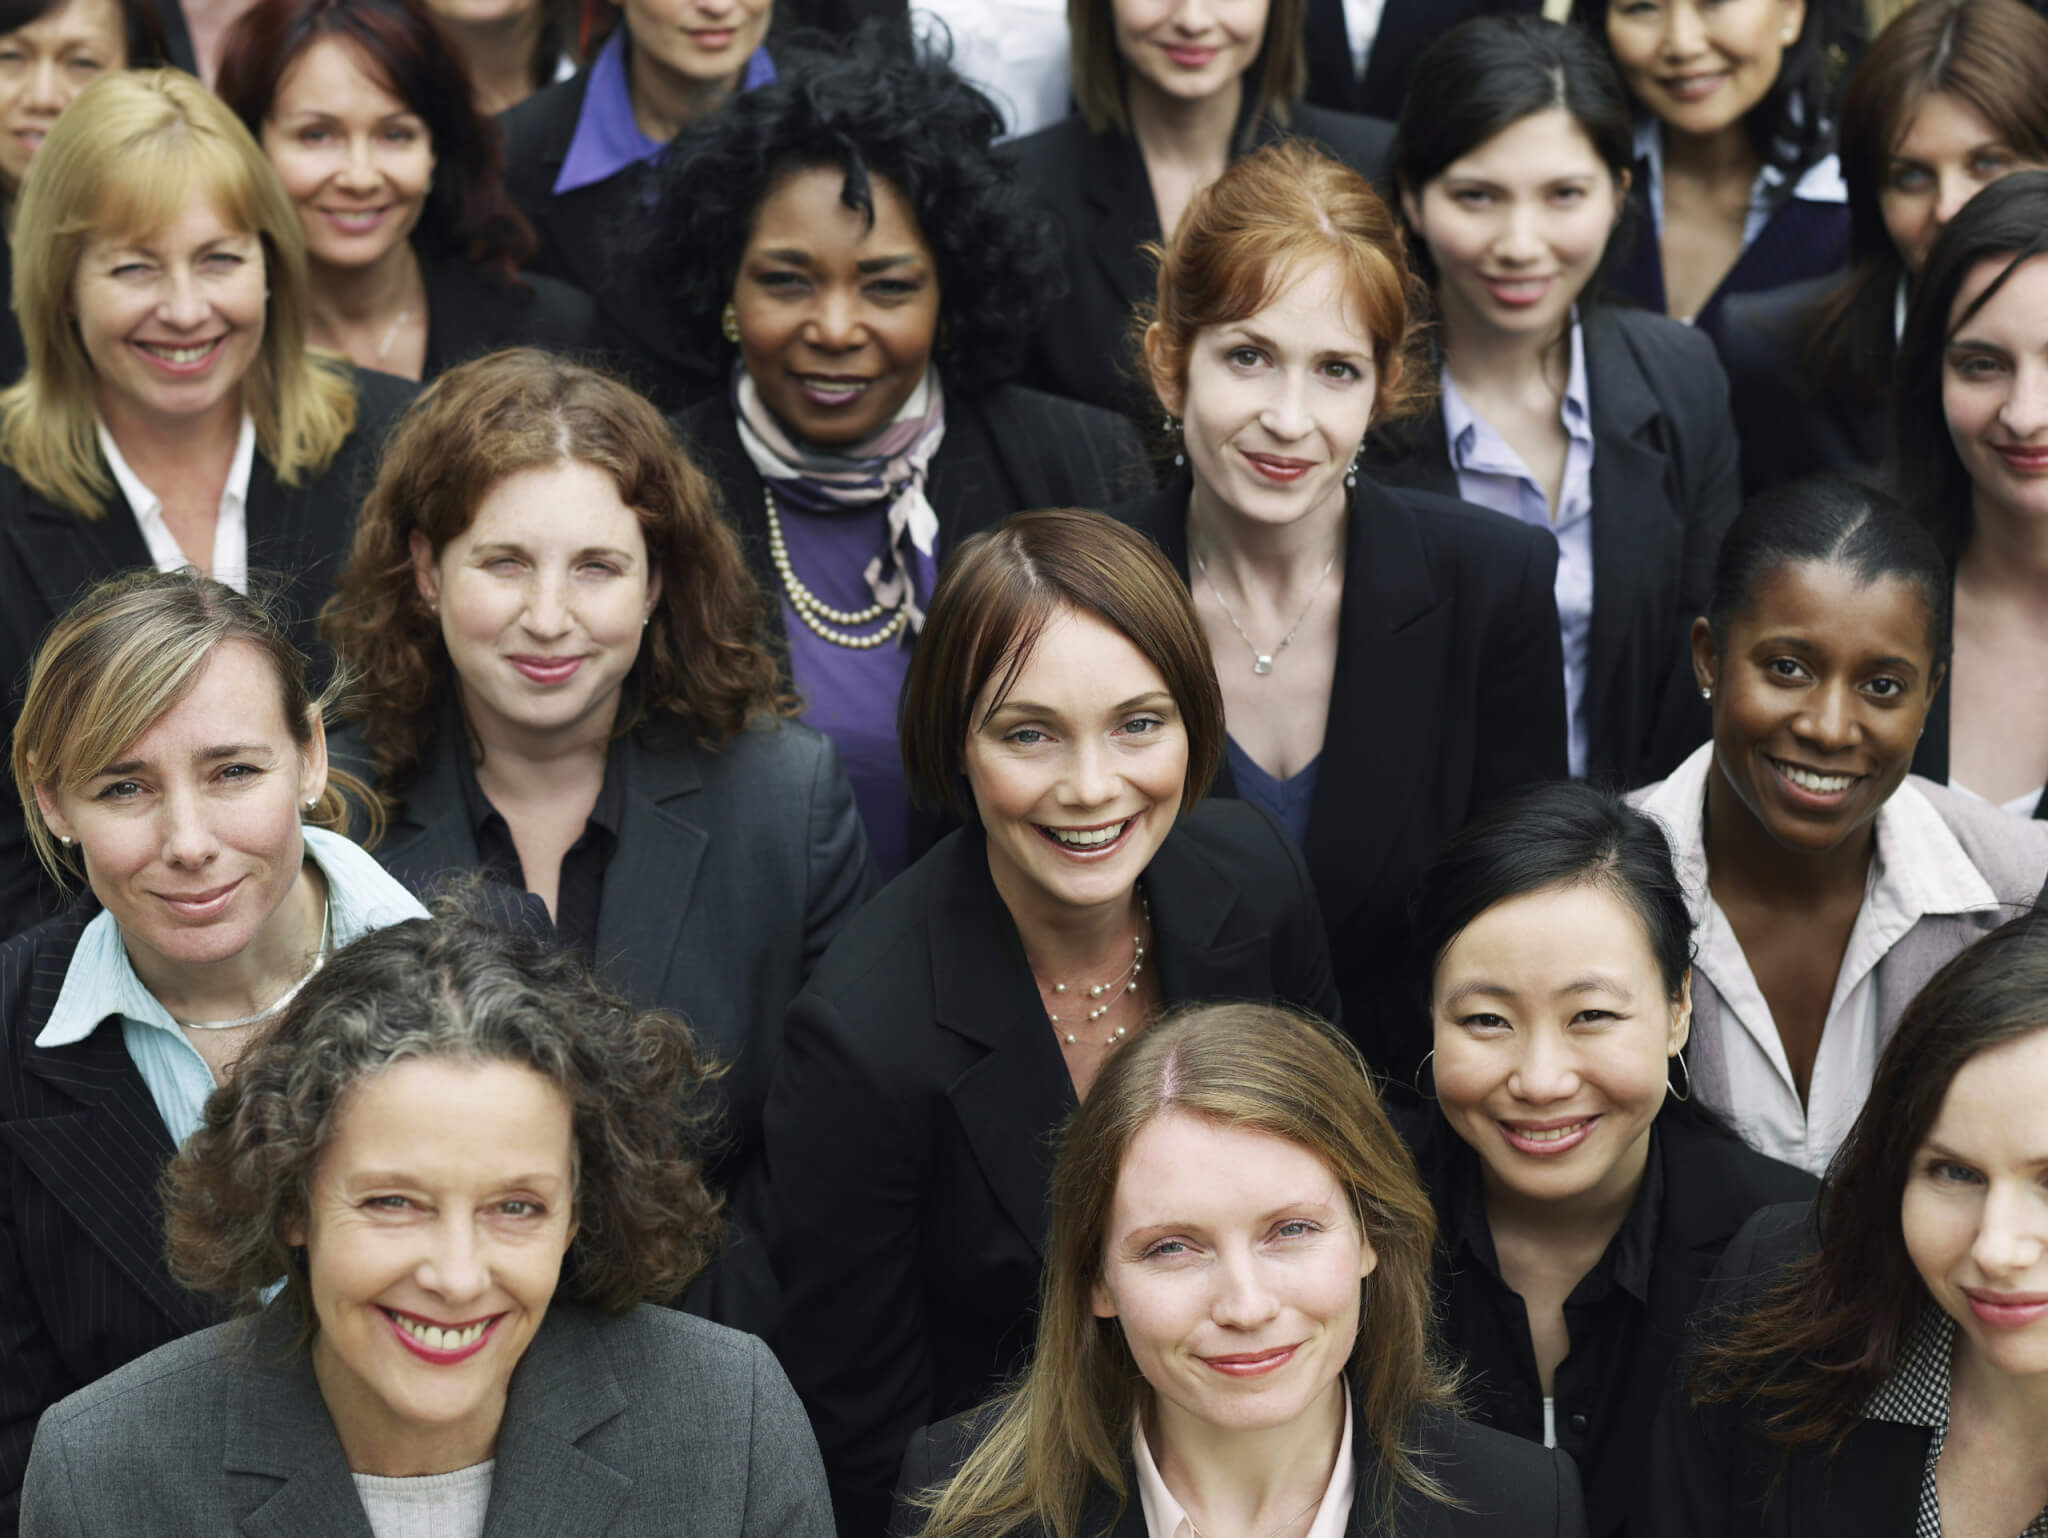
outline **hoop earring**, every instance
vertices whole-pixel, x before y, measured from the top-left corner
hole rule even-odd
[[[736,306],[731,302],[727,302],[722,310],[720,319],[721,333],[728,343],[738,344],[740,340],[740,331],[737,319]]]
[[[1419,1098],[1435,1103],[1438,1097],[1434,1092],[1433,1072],[1431,1078],[1431,1090],[1425,1091],[1420,1084],[1424,1071],[1430,1069],[1434,1055],[1433,1047],[1420,1063],[1411,1082],[1411,1086]]]
[[[1681,1050],[1673,1056],[1685,1083],[1684,1093],[1679,1093],[1672,1088],[1667,1074],[1667,1093],[1681,1103],[1690,1101],[1692,1093],[1692,1079]]]

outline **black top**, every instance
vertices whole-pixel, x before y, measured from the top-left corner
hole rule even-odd
[[[1011,915],[996,892],[980,827],[958,829],[880,893],[845,928],[788,1012],[782,1056],[763,1119],[771,1200],[770,1250],[784,1293],[784,1326],[772,1343],[809,1409],[827,1466],[843,1538],[879,1533],[906,1441],[916,1427],[971,1407],[995,1389],[1029,1347],[1045,1240],[1053,1135],[1078,1102]],[[1302,857],[1264,811],[1226,800],[1189,811],[1160,846],[1144,876],[1156,943],[1149,955],[1167,1002],[1274,998],[1329,1018],[1338,1007],[1327,948]]]
[[[1052,215],[1064,239],[1063,269],[1067,291],[1052,322],[1039,329],[1024,378],[1036,387],[1150,422],[1160,415],[1150,388],[1137,374],[1127,338],[1135,306],[1156,296],[1156,270],[1141,248],[1162,240],[1157,208],[1137,141],[1115,130],[1096,135],[1078,114],[1006,145],[1022,180]],[[1255,142],[1261,145],[1290,133],[1308,139],[1371,179],[1380,179],[1392,130],[1391,123],[1297,104],[1286,127],[1269,118],[1260,123]]]
[[[1376,34],[1370,45],[1363,74],[1354,71],[1343,0],[1308,0],[1304,29],[1308,69],[1307,100],[1323,107],[1396,119],[1400,115],[1416,61],[1427,46],[1452,27],[1477,15],[1508,12],[1540,15],[1542,0],[1385,0]]]
[[[452,256],[423,256],[422,263],[426,284],[428,332],[422,384],[457,364],[507,347],[528,346],[568,355],[584,354],[597,346],[598,314],[589,294],[561,280],[539,274],[522,274],[516,283],[508,282],[497,273]]]
[[[1374,1067],[1395,1081],[1410,1081],[1429,1045],[1409,948],[1409,896],[1439,848],[1488,799],[1535,780],[1564,777],[1566,766],[1561,644],[1553,594],[1557,547],[1549,533],[1488,510],[1425,492],[1385,487],[1361,475],[1350,504],[1335,675],[1304,850],[1336,960],[1345,1027]],[[1109,511],[1156,541],[1186,580],[1186,511],[1193,482],[1185,475],[1167,489]],[[1226,764],[1211,794],[1237,794]],[[1248,666],[1237,653],[1220,659],[1226,666]]]
[[[1468,1419],[1432,1409],[1419,1414],[1405,1440],[1424,1470],[1436,1477],[1452,1500],[1440,1504],[1399,1486],[1389,1523],[1375,1523],[1372,1496],[1379,1482],[1379,1464],[1362,1405],[1353,1400],[1353,1452],[1356,1489],[1345,1538],[1581,1538],[1587,1531],[1579,1478],[1569,1457],[1489,1429]],[[889,1531],[903,1538],[916,1531],[918,1514],[903,1496],[943,1483],[971,1453],[980,1420],[967,1415],[919,1430],[907,1449]],[[1114,1491],[1097,1485],[1084,1507],[1079,1533],[1114,1538],[1149,1538],[1133,1463],[1126,1461],[1123,1473],[1125,1499],[1120,1508]],[[1017,1538],[1040,1538],[1035,1529]]]
[[[0,315],[0,387],[11,384],[20,378],[26,367],[25,347],[18,317],[9,302]],[[0,228],[0,294],[12,295],[12,260],[9,233]]]
[[[1623,1531],[1647,1455],[1650,1430],[1687,1320],[1708,1273],[1737,1228],[1758,1208],[1775,1203],[1810,1200],[1818,1185],[1812,1176],[1763,1155],[1674,1105],[1654,1122],[1644,1178],[1625,1222],[1592,1270],[1576,1286],[1563,1306],[1571,1348],[1553,1377],[1555,1443],[1574,1457],[1583,1478],[1593,1538],[1614,1538]],[[1443,1308],[1445,1343],[1467,1365],[1466,1411],[1484,1424],[1540,1443],[1544,1435],[1543,1396],[1525,1304],[1502,1278],[1486,1213],[1482,1161],[1435,1109],[1401,1106],[1395,1122],[1413,1147],[1440,1226],[1434,1279]]]
[[[1627,790],[1665,777],[1710,734],[1712,721],[1692,673],[1690,626],[1708,607],[1720,541],[1742,505],[1728,385],[1711,343],[1694,329],[1661,316],[1613,306],[1590,306],[1581,315],[1594,452],[1592,474],[1593,613],[1588,644],[1585,698],[1589,780]],[[1375,432],[1368,441],[1368,465],[1381,481],[1457,496],[1458,484],[1440,409]]]

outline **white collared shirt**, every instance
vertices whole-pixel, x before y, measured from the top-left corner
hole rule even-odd
[[[1908,778],[1879,809],[1864,898],[1851,930],[1819,1043],[1806,1103],[1802,1106],[1774,1019],[1731,925],[1710,892],[1704,842],[1704,799],[1714,751],[1711,741],[1694,752],[1668,779],[1631,794],[1630,801],[1663,823],[1697,929],[1694,969],[1712,987],[1722,1006],[1719,1048],[1727,1067],[1727,1102],[1707,1101],[1736,1126],[1748,1142],[1768,1155],[1820,1175],[1842,1141],[1867,1097],[1883,1038],[1876,968],[1899,940],[1927,914],[2001,913],[1997,895],[1928,799]]]
[[[1065,0],[914,0],[914,18],[931,17],[943,22],[952,39],[952,69],[990,97],[1003,117],[1006,137],[1021,137],[1067,117],[1070,100],[1069,35]]]
[[[1383,20],[1385,0],[1343,0],[1343,12],[1354,80],[1363,78],[1371,50]]]
[[[242,417],[235,452],[219,504],[212,548],[207,565],[208,575],[244,594],[248,586],[247,502],[256,444],[253,419],[245,412]],[[164,520],[162,500],[141,481],[126,461],[103,421],[96,423],[99,444],[117,484],[140,526],[153,566],[164,573],[199,564],[192,555],[184,551]]]
[[[1141,1413],[1134,1422],[1133,1447],[1141,1505],[1149,1538],[1203,1538],[1199,1530],[1166,1485],[1149,1450]],[[1306,1538],[1343,1538],[1349,1521],[1356,1485],[1351,1394],[1343,1392],[1345,1416],[1335,1464]]]

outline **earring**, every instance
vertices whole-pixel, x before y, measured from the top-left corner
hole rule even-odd
[[[1686,1088],[1682,1094],[1672,1088],[1667,1077],[1667,1093],[1680,1102],[1686,1102],[1690,1100],[1692,1092],[1692,1083],[1689,1070],[1681,1051],[1673,1055]]]
[[[1169,438],[1177,436],[1180,431],[1180,424],[1173,416],[1169,415],[1163,419],[1162,429]],[[1176,467],[1183,467],[1186,463],[1184,444],[1178,444],[1175,449],[1173,462]]]
[[[306,810],[310,812],[317,808],[319,801],[318,797],[307,798],[304,804]]]
[[[67,850],[74,844],[74,840],[71,836],[59,835],[59,843]]]
[[[740,340],[740,332],[737,319],[736,305],[728,301],[722,309],[720,321],[722,335],[727,342],[737,344]]]
[[[1355,490],[1357,484],[1360,464],[1363,454],[1363,443],[1362,440],[1345,472],[1344,483],[1348,490]]]
[[[1433,1073],[1431,1079],[1431,1089],[1426,1091],[1422,1088],[1421,1081],[1424,1072],[1430,1069],[1434,1055],[1433,1047],[1418,1066],[1411,1085],[1418,1097],[1434,1102],[1438,1099],[1434,1091]]]
[[[1713,697],[1713,691],[1711,686],[1702,686],[1700,689],[1700,697],[1705,701],[1711,701]]]

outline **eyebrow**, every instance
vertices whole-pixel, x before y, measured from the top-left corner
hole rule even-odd
[[[1985,1161],[1974,1155],[1960,1153],[1929,1136],[1923,1143],[1923,1153],[1942,1159],[1976,1168],[1982,1166]],[[2048,1154],[2042,1154],[2022,1161],[2025,1168],[2048,1168]]]
[[[193,762],[210,762],[228,758],[268,756],[273,751],[268,744],[228,744],[205,747],[194,752],[190,757]],[[94,778],[116,777],[136,773],[153,767],[153,761],[140,758],[131,758],[109,765],[97,773]]]
[[[1795,651],[1811,655],[1819,653],[1820,648],[1813,640],[1804,637],[1787,634],[1760,638],[1753,651],[1778,650]],[[1917,676],[1921,665],[1913,659],[1901,656],[1881,656],[1867,660],[1861,665],[1911,672]]]
[[[433,1181],[413,1172],[397,1169],[373,1170],[357,1171],[348,1176],[345,1185],[352,1190],[375,1186],[394,1186],[420,1188],[432,1185]],[[565,1183],[568,1177],[564,1172],[530,1171],[491,1181],[489,1189],[500,1192],[518,1188],[536,1188],[557,1186]]]
[[[1616,980],[1599,974],[1587,974],[1567,982],[1552,993],[1553,997],[1599,992],[1632,999],[1632,990]],[[1521,991],[1504,984],[1480,980],[1459,985],[1445,999],[1445,1008],[1454,1007],[1468,998],[1477,997],[1515,1000],[1522,996]]]
[[[478,544],[472,548],[472,557],[478,557],[504,553],[527,555],[532,553],[529,546],[514,540],[499,540]],[[598,545],[583,547],[571,553],[574,557],[581,558],[596,555],[603,555],[628,560],[636,559],[631,552],[622,548]]]
[[[855,266],[858,271],[868,273],[914,264],[922,259],[916,252],[900,252],[857,260]],[[764,250],[757,254],[761,258],[807,267],[814,265],[816,259],[811,252],[800,248],[781,247]]]
[[[1118,715],[1144,708],[1173,707],[1173,699],[1169,691],[1155,690],[1129,698],[1110,707],[1109,714]],[[990,712],[989,719],[1015,714],[1057,718],[1062,713],[1052,707],[1034,702],[1011,699],[1005,701]]]
[[[1283,350],[1271,338],[1242,323],[1238,323],[1225,331],[1226,337],[1232,332],[1255,345],[1271,351]],[[1353,348],[1323,348],[1311,354],[1317,360],[1338,359],[1370,358],[1370,351]]]

